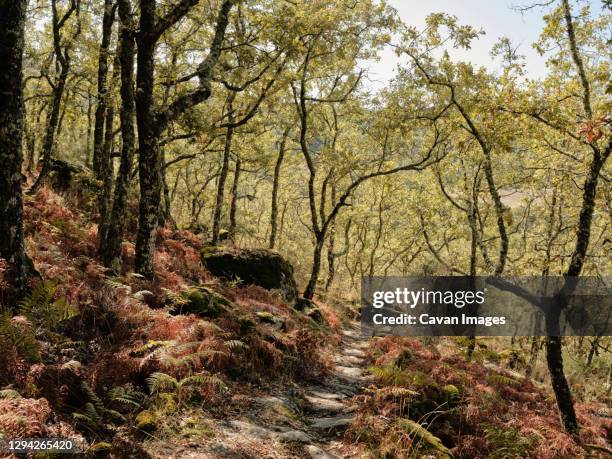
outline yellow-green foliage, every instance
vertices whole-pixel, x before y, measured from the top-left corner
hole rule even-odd
[[[412,440],[413,448],[416,450],[424,450],[422,451],[432,450],[439,455],[437,457],[452,458],[452,453],[448,448],[444,446],[441,440],[430,432],[424,427],[415,421],[405,418],[399,418],[394,422],[394,426],[406,433],[408,433]]]

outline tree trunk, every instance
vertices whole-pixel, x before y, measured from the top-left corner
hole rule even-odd
[[[28,194],[34,194],[43,184],[50,170],[51,158],[54,149],[56,132],[59,124],[61,103],[69,73],[71,65],[71,61],[70,52],[72,43],[76,40],[81,30],[80,23],[77,24],[77,29],[62,51],[61,44],[61,30],[65,25],[68,18],[75,12],[78,18],[80,5],[79,1],[73,2],[60,20],[57,9],[57,0],[52,0],[52,18],[53,40],[54,53],[56,64],[59,68],[59,72],[56,81],[53,85],[52,98],[52,104],[48,115],[46,132],[44,140],[42,154],[42,165],[41,170],[35,182],[28,191]]]
[[[310,279],[305,290],[303,295],[305,299],[311,300],[313,299],[320,271],[322,251],[324,243],[324,236],[319,236],[321,237],[316,237],[314,250],[313,257],[313,262]]]
[[[159,137],[168,125],[187,110],[208,99],[212,93],[211,82],[215,65],[219,59],[233,1],[224,0],[218,13],[214,35],[209,52],[196,69],[200,84],[194,91],[181,95],[163,110],[156,109],[154,102],[154,60],[157,41],[166,30],[185,16],[198,0],[189,0],[180,2],[163,17],[158,17],[156,10],[156,0],[140,0],[140,24],[137,43],[138,47],[136,109],[139,144],[139,168],[140,190],[139,223],[136,245],[135,267],[137,272],[149,279],[154,278],[154,261],[155,235],[157,227],[162,186]]]
[[[225,143],[223,155],[222,166],[218,181],[216,199],[213,220],[213,225],[211,242],[212,246],[218,244],[221,222],[224,197],[225,185],[227,178],[229,167],[229,163],[231,152],[231,148],[233,133],[233,126],[228,126],[226,132]],[[230,96],[229,109],[231,114],[232,109],[231,100],[234,97]],[[233,121],[230,114],[230,121],[231,123]]]
[[[156,15],[155,8],[155,2],[141,2],[140,33],[138,44],[136,109],[139,139],[139,169],[140,191],[139,220],[136,247],[135,267],[138,273],[150,279],[154,278],[154,269],[153,260],[155,244],[155,234],[157,227],[159,206],[161,195],[159,148],[159,133],[155,125],[155,118],[153,98],[154,82],[154,60],[156,39],[153,33]]]
[[[24,46],[24,31],[26,16],[27,0],[0,0],[0,61],[4,67],[0,75],[0,147],[0,255],[8,264],[8,279],[13,291],[8,293],[7,304],[13,306],[24,293],[26,286],[26,259],[24,249],[23,220],[23,204],[22,185],[24,177],[21,172],[23,157],[22,144],[24,116],[24,108],[22,79],[22,61]]]
[[[105,126],[104,144],[102,150],[99,167],[100,178],[103,184],[98,197],[98,229],[99,241],[105,240],[109,224],[110,216],[114,168],[111,156],[113,148],[114,132],[114,124],[115,110],[112,99],[109,94],[107,104]],[[119,61],[118,56],[115,60],[113,82],[118,74]],[[110,91],[114,85],[111,85]]]
[[[283,133],[283,136],[279,147],[279,151],[274,171],[273,184],[271,200],[271,211],[270,222],[271,228],[269,240],[269,248],[274,249],[275,247],[277,231],[278,207],[278,193],[280,185],[280,173],[286,149],[286,142],[291,128],[287,128]]]
[[[563,368],[562,347],[562,341],[560,336],[550,336],[546,338],[546,357],[552,385],[560,415],[562,425],[566,431],[572,434],[577,434],[578,430],[578,424],[574,408],[573,400],[570,388],[565,376]]]
[[[43,142],[43,148],[41,154],[41,159],[42,163],[41,170],[35,182],[28,191],[28,194],[34,194],[43,184],[50,170],[51,160],[55,142],[55,136],[59,121],[61,103],[68,75],[68,66],[62,66],[59,78],[52,92],[53,101],[47,117],[47,123],[45,135]]]
[[[134,78],[133,74],[135,50],[134,31],[135,26],[132,17],[130,0],[119,0],[119,14],[121,21],[121,43],[119,54],[121,73],[121,113],[120,111],[122,143],[121,160],[116,180],[111,216],[106,235],[100,246],[100,254],[104,265],[110,267],[119,273],[121,265],[121,246],[125,225],[128,192],[135,147],[135,136],[134,115],[135,111]]]
[[[230,223],[228,233],[228,237],[230,241],[234,242],[235,240],[237,223],[236,220],[237,207],[238,193],[238,188],[241,170],[241,161],[238,156],[236,159],[235,169],[231,193],[230,216],[229,214]]]
[[[105,119],[107,115],[107,109],[109,89],[107,85],[109,49],[116,8],[113,0],[105,0],[102,27],[102,34],[98,57],[97,104],[95,113],[94,130],[93,163],[93,168],[94,176],[99,180],[103,180],[103,162],[102,158],[103,154],[104,139]]]

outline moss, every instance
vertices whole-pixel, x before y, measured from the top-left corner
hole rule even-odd
[[[213,275],[230,280],[239,280],[247,284],[254,284],[269,290],[278,290],[287,302],[293,303],[297,297],[297,286],[294,278],[292,265],[279,254],[269,250],[250,250],[220,249],[216,247],[207,247],[201,250],[201,260],[203,264]]]
[[[156,430],[157,426],[157,419],[154,413],[148,410],[144,410],[137,415],[135,420],[136,426],[138,429],[146,433],[150,433]]]
[[[320,324],[324,324],[325,320],[319,308],[315,308],[310,310],[307,314],[315,323]]]
[[[179,295],[179,299],[172,304],[170,306],[175,314],[195,314],[201,317],[210,318],[216,318],[226,314],[237,307],[234,303],[220,294],[204,286],[200,286],[185,291]]]
[[[99,442],[94,444],[89,448],[89,452],[93,455],[102,457],[103,456],[111,450],[112,446],[110,443],[106,442]]]
[[[281,322],[281,320],[268,311],[260,311],[256,313],[256,315],[260,321],[265,323],[274,324]]]
[[[442,387],[441,391],[443,396],[442,402],[446,402],[450,406],[454,406],[459,402],[461,398],[461,394],[459,390],[455,385],[450,384]]]
[[[247,316],[241,316],[237,318],[237,321],[240,326],[240,331],[241,335],[244,335],[256,328],[256,324],[255,323],[252,319]]]

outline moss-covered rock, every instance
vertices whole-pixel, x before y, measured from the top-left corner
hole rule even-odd
[[[240,331],[242,335],[246,334],[256,328],[256,324],[250,317],[246,316],[238,316],[237,321],[240,326]]]
[[[314,308],[310,310],[309,310],[307,314],[308,318],[309,317],[315,322],[319,324],[323,324],[326,322],[325,321],[324,317],[319,308]]]
[[[297,299],[297,289],[292,265],[278,253],[268,250],[235,249],[212,247],[206,247],[201,252],[201,259],[203,264],[213,275],[231,280],[239,280],[247,284],[254,284],[270,290],[278,289],[285,301],[292,303]]]
[[[271,313],[267,311],[260,311],[256,313],[256,315],[261,322],[270,324],[274,325],[283,323],[282,319],[279,318],[275,316]]]
[[[173,314],[195,314],[201,317],[210,318],[217,318],[236,308],[234,303],[220,294],[204,286],[199,286],[187,290],[183,292],[176,298],[172,299],[169,305]]]
[[[460,402],[461,396],[459,389],[454,385],[450,384],[442,387],[441,391],[444,400],[441,401],[448,403],[449,406],[453,406]]]
[[[106,457],[106,455],[110,453],[112,446],[110,443],[106,442],[98,442],[94,444],[89,448],[89,453],[95,457]]]
[[[48,181],[52,188],[59,193],[68,193],[77,197],[81,205],[88,209],[96,205],[98,195],[103,185],[101,181],[96,180],[91,170],[83,165],[52,158],[48,177]]]
[[[138,429],[146,433],[150,433],[156,430],[157,424],[157,419],[154,413],[148,410],[144,410],[137,415],[135,419],[135,424]]]

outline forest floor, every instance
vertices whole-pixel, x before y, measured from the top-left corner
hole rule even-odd
[[[324,459],[362,457],[364,453],[360,447],[341,442],[340,437],[355,418],[356,405],[353,398],[363,390],[369,379],[364,368],[366,354],[364,350],[368,347],[369,339],[361,335],[357,324],[351,324],[342,330],[342,339],[333,352],[334,370],[317,384],[307,383],[254,397],[252,407],[233,418],[216,421],[213,427],[214,437],[204,443],[170,444],[166,441],[148,443],[147,450],[152,456],[158,458],[233,458],[301,458]]]

